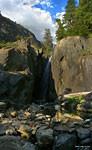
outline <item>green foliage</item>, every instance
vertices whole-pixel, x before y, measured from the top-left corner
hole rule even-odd
[[[80,3],[77,9],[77,13],[75,15],[75,20],[74,25],[75,27],[74,28],[76,33],[80,36],[88,37],[91,33],[92,35],[92,1],[88,0],[90,1],[86,0],[84,4],[84,1],[80,1]]]
[[[58,24],[58,28],[56,32],[57,41],[63,38],[63,37],[70,36],[77,36],[75,35],[86,37],[92,37],[92,0],[80,0],[80,2],[78,7],[76,7],[76,3],[75,0],[68,0],[67,7],[66,5],[65,16],[64,14],[63,19],[60,27]]]
[[[63,24],[62,24],[60,19],[56,18],[57,28],[58,28],[56,32],[56,37],[57,41],[59,41],[63,38],[65,37],[65,30]]]
[[[53,42],[51,34],[50,29],[45,29],[44,40],[43,47],[43,51],[47,53],[51,52],[53,48],[53,45],[52,40]]]
[[[0,44],[0,48],[7,47],[16,47],[18,45],[14,42],[6,42],[6,43],[3,41],[1,41]]]
[[[70,99],[72,103],[81,103],[86,101],[81,97],[79,98],[73,97],[68,98]]]
[[[20,40],[23,39],[23,36],[17,35],[16,38],[16,40]]]
[[[68,30],[72,27],[74,22],[74,18],[76,11],[76,4],[75,0],[68,0],[67,6],[64,8],[66,9],[63,21],[66,26],[67,31]],[[70,31],[68,31],[68,32],[69,32]]]
[[[88,37],[91,38],[92,38],[92,34],[89,34]]]

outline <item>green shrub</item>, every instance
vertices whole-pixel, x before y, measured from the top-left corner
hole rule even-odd
[[[70,99],[72,103],[81,103],[86,101],[81,97],[78,98],[74,97],[70,97],[72,98],[68,98]]]

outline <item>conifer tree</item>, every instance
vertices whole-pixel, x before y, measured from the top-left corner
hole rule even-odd
[[[51,51],[53,47],[53,42],[52,44],[53,40],[51,34],[50,29],[45,29],[44,40],[44,48],[47,52]]]
[[[87,37],[91,35],[92,37],[92,0],[80,0],[79,6],[78,6],[76,15],[75,15],[74,30],[75,34],[78,34],[76,35]]]
[[[65,30],[63,24],[62,22],[61,24],[61,20],[57,18],[56,17],[56,21],[58,28],[56,32],[56,37],[57,41],[59,41],[63,38],[65,37]]]
[[[57,18],[56,22],[58,23],[58,28],[56,32],[57,41],[66,36],[79,35],[79,36],[88,37],[92,37],[92,0],[81,0],[79,1],[79,5],[77,8],[76,5],[75,0],[68,0],[68,2],[66,7],[65,16],[64,14],[63,25]]]
[[[75,15],[76,11],[76,4],[75,0],[68,0],[67,6],[64,8],[66,9],[64,17],[63,22],[65,25],[66,31],[67,29],[68,35],[70,32],[70,35],[72,35],[72,31],[74,20]]]

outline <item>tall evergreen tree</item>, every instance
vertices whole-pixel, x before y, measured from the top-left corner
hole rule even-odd
[[[65,25],[66,29],[68,32],[68,34],[72,35],[72,29],[74,21],[74,19],[76,11],[76,4],[75,0],[68,0],[67,6],[64,8],[66,9],[64,17],[63,22]]]
[[[53,47],[53,42],[52,44],[53,40],[51,34],[50,29],[45,29],[44,40],[44,45],[45,49],[47,52],[51,51]]]
[[[74,24],[75,28],[74,26],[75,31],[74,29],[75,34],[78,34],[76,35],[87,37],[91,35],[92,33],[92,0],[80,0],[79,6],[78,6],[76,15],[75,16],[75,20]]]
[[[58,28],[56,32],[57,40],[57,41],[66,36],[78,35],[81,36],[88,37],[92,37],[92,0],[81,0],[79,1],[79,5],[77,8],[76,5],[75,0],[68,0],[68,2],[66,7],[65,16],[64,14],[63,24],[59,22],[61,21],[57,19],[56,21],[58,24]]]

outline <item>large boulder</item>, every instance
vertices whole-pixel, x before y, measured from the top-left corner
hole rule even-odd
[[[66,149],[70,150],[74,150],[77,143],[77,140],[75,135],[67,134],[68,133],[64,134],[60,134],[60,135],[56,137],[54,145],[53,150],[68,150]]]
[[[32,94],[34,81],[32,75],[30,74],[25,74],[19,73],[9,72],[1,71],[0,74],[0,99],[1,103],[2,101],[7,103],[8,106],[12,106],[18,108],[22,108],[24,105],[32,102]]]
[[[43,126],[39,128],[36,133],[37,143],[40,148],[48,148],[49,147],[50,148],[53,144],[54,137],[53,134],[53,130],[52,129],[47,127],[48,126]]]
[[[5,102],[11,106],[11,105],[17,108],[21,108],[23,106],[27,106],[24,104],[28,104],[32,102],[32,96],[34,89],[35,82],[37,74],[37,54],[32,46],[31,47],[30,40],[25,39],[27,40],[16,41],[18,42],[13,43],[13,48],[12,45],[9,47],[5,47],[1,49],[0,50],[0,63],[2,67],[1,66],[0,75],[0,100],[1,102]]]
[[[54,80],[56,92],[59,95],[64,92],[66,88],[69,88],[73,91],[71,92],[76,92],[91,91],[92,89],[92,52],[92,38],[84,39],[86,38],[76,36],[74,37],[68,37],[63,39],[58,43],[57,44],[54,50],[51,63],[52,73],[53,78]]]
[[[85,139],[91,136],[91,133],[89,129],[85,129],[81,128],[82,129],[78,129],[77,132],[78,138],[81,140]]]
[[[0,150],[8,150],[6,149],[11,150],[21,150],[21,142],[19,141],[21,141],[20,137],[10,136],[1,136],[0,139]]]

